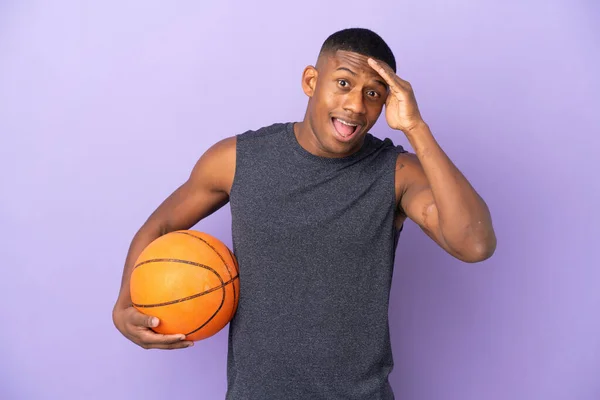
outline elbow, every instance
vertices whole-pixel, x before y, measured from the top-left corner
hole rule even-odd
[[[470,245],[466,251],[462,252],[460,259],[465,262],[470,263],[477,263],[482,262],[492,257],[496,250],[497,241],[495,235],[491,234],[489,238],[474,240]]]
[[[456,258],[467,263],[478,263],[486,260],[492,257],[496,250],[497,240],[493,231],[485,235],[479,235],[468,237],[457,243],[452,244],[447,242],[448,246],[451,250],[451,254]]]

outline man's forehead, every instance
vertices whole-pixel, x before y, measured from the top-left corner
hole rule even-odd
[[[326,57],[326,62],[332,66],[338,66],[343,64],[347,64],[351,65],[358,66],[365,68],[370,68],[367,61],[368,57],[362,54],[354,52],[342,50],[338,50],[335,52],[331,52],[325,55]]]
[[[367,61],[369,57],[363,54],[355,52],[342,50],[339,50],[335,52],[334,57],[339,60],[353,62],[362,62],[367,63]]]
[[[364,73],[378,75],[368,63],[369,57],[359,53],[342,50],[337,50],[335,53],[333,52],[324,55],[323,57],[328,69],[332,71],[339,69],[340,67],[344,67],[356,73]]]
[[[359,53],[349,51],[339,50],[333,53],[323,55],[324,61],[329,74],[340,70],[349,72],[358,75],[363,75],[378,82],[387,88],[387,85],[377,71],[374,70],[368,63],[369,57]]]

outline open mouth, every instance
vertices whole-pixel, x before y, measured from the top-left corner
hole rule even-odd
[[[359,130],[361,129],[362,125],[354,122],[338,118],[333,117],[332,122],[334,129],[337,134],[337,138],[342,141],[346,142],[352,139]]]

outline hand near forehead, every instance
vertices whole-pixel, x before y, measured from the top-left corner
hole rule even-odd
[[[386,103],[386,120],[391,128],[403,131],[404,133],[408,133],[414,128],[420,125],[423,121],[419,111],[414,93],[410,83],[400,78],[386,63],[369,58],[368,63],[385,81],[389,87],[389,92]]]

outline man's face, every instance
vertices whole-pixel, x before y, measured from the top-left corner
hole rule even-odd
[[[360,54],[346,51],[338,51],[334,54],[324,55],[319,58],[316,69],[306,68],[303,83],[303,87],[306,94],[310,96],[307,113],[311,129],[314,134],[313,142],[323,155],[333,157],[343,157],[352,153],[360,148],[366,134],[375,123],[380,115],[388,93],[387,87],[382,77],[367,63],[368,57]]]

